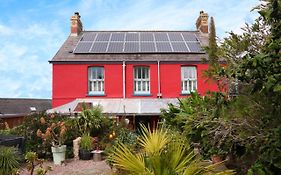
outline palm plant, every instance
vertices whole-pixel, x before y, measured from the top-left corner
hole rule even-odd
[[[97,129],[101,128],[101,124],[104,117],[102,113],[102,109],[101,106],[97,105],[99,106],[94,106],[94,107],[90,109],[86,109],[84,105],[83,107],[83,111],[80,114],[79,118],[77,121],[78,127],[80,131],[81,135],[90,133],[91,129]]]
[[[215,166],[214,165],[208,166],[204,166],[199,157],[200,156],[195,154],[187,142],[178,134],[172,134],[167,130],[160,128],[152,132],[144,126],[142,126],[141,136],[138,141],[141,148],[140,151],[136,153],[131,151],[126,145],[120,143],[115,146],[114,151],[110,154],[109,158],[113,165],[118,168],[125,171],[129,174],[138,175],[187,175],[216,174],[214,170]],[[233,171],[228,170],[223,172],[220,172],[216,175],[227,175],[234,174]]]
[[[12,147],[0,146],[0,175],[10,175],[15,173],[19,167],[20,166],[19,161],[19,157],[16,152],[17,151],[16,148]]]

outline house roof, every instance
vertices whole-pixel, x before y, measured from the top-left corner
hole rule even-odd
[[[15,98],[0,98],[0,118],[5,118],[12,117],[23,116],[31,113],[32,112],[41,112],[52,108],[51,101],[51,99],[33,99]]]
[[[129,61],[190,61],[200,62],[203,58],[207,58],[207,54],[199,47],[208,45],[208,35],[197,31],[83,31],[77,36],[72,36],[70,35],[50,62],[52,63],[71,62],[69,63],[78,62],[89,62],[96,61],[100,62]]]
[[[99,104],[102,108],[104,113],[110,114],[121,115],[160,115],[160,109],[168,107],[168,103],[171,103],[176,104],[179,100],[175,98],[159,99],[124,99],[120,98],[102,99],[82,98],[80,98],[61,106],[48,110],[47,109],[47,113],[75,113],[80,111],[77,111],[77,106],[81,106],[81,103],[85,103],[87,104],[91,103],[94,106]]]

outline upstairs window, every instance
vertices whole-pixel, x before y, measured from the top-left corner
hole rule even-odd
[[[103,95],[104,93],[104,68],[102,67],[89,67],[88,70],[88,83],[89,95]]]
[[[197,90],[197,71],[195,66],[182,66],[181,69],[181,76],[182,90],[182,94],[190,94],[192,92]]]
[[[139,66],[135,67],[134,68],[134,94],[150,94],[150,72],[149,67]]]

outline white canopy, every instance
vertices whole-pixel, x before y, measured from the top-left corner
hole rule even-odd
[[[99,105],[103,108],[103,113],[114,114],[120,114],[125,115],[123,114],[142,115],[159,115],[162,108],[167,109],[168,105],[168,103],[177,104],[178,100],[178,99],[174,98],[156,99],[144,99],[146,98],[140,99],[130,99],[114,98],[108,99],[84,98],[80,98],[61,106],[48,110],[47,113],[73,113],[78,112],[75,109],[79,103],[91,103],[94,107],[95,105]]]

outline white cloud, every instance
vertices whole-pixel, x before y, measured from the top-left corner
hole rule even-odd
[[[6,42],[0,43],[0,81],[2,85],[0,88],[0,97],[27,97],[50,98],[51,94],[51,66],[48,62],[56,52],[65,39],[63,33],[60,29],[60,26],[55,22],[46,24],[44,23],[36,23],[31,21],[30,25],[23,25],[20,32],[17,28],[19,26],[9,26],[10,29],[17,31],[16,35],[10,36],[6,36],[5,41]]]
[[[12,35],[14,32],[14,30],[6,26],[0,24],[0,35],[6,35],[7,36],[8,35]]]

